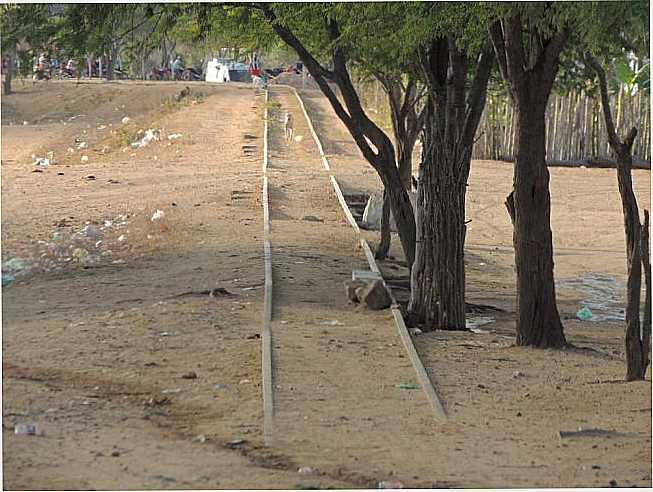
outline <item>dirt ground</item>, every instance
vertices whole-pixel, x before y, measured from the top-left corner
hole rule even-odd
[[[263,271],[261,186],[263,96],[247,85],[191,84],[191,96],[175,103],[183,83],[88,83],[62,82],[16,85],[17,94],[2,98],[2,261],[20,257],[27,267],[13,272],[16,280],[3,288],[3,484],[5,489],[101,489],[376,488],[379,481],[400,481],[405,487],[462,487],[651,486],[651,380],[624,384],[623,322],[616,320],[580,322],[574,317],[581,304],[600,299],[594,314],[619,315],[625,272],[623,226],[614,170],[550,169],[559,305],[568,339],[578,348],[560,351],[514,348],[514,279],[510,221],[502,203],[511,185],[512,167],[507,163],[473,162],[468,199],[468,301],[499,307],[481,333],[431,333],[415,336],[416,346],[449,414],[447,423],[436,422],[422,392],[397,387],[416,380],[388,311],[372,313],[347,305],[342,282],[367,264],[350,227],[346,224],[294,96],[279,86],[270,92],[270,194],[274,291],[272,324],[275,410],[272,447],[263,446],[260,353]],[[317,91],[305,91],[307,108],[344,193],[369,192],[380,185],[326,102]],[[650,171],[634,172],[640,207],[650,207]],[[284,143],[280,121],[284,111],[292,111],[299,142]],[[395,236],[391,260],[382,264],[385,272],[401,276],[400,249]],[[138,149],[130,146],[150,129],[159,129],[160,140]],[[14,425],[37,423],[41,436],[15,435]],[[608,430],[583,437],[560,437],[559,433],[580,428]],[[55,163],[45,167],[32,164],[50,151]]]

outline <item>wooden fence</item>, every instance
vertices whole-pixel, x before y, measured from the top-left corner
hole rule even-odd
[[[602,110],[599,98],[590,97],[585,92],[571,92],[565,96],[553,94],[550,98],[546,117],[547,139],[547,161],[565,161],[604,160],[612,154],[609,148]],[[516,124],[515,111],[507,96],[489,92],[486,106],[476,136],[477,140],[473,152],[473,159],[494,159],[512,160],[514,155]],[[638,136],[634,143],[633,154],[637,160],[650,162],[651,149],[650,118],[650,97],[640,91],[634,96],[628,96],[622,88],[618,94],[611,96],[613,115],[619,134],[622,138],[633,125],[638,128]]]
[[[585,93],[573,91],[565,96],[554,94],[550,97],[546,117],[547,145],[547,161],[554,162],[608,161],[611,157],[600,100]],[[487,101],[477,133],[472,159],[503,160],[513,160],[515,147],[516,127],[515,111],[506,93],[489,90]],[[622,86],[618,94],[611,95],[611,106],[619,134],[622,138],[632,126],[638,127],[638,135],[634,144],[633,153],[636,163],[643,167],[650,166],[651,153],[650,96],[641,91],[634,96],[627,95]],[[377,81],[359,82],[355,86],[364,107],[372,119],[391,135],[392,131],[387,97]]]

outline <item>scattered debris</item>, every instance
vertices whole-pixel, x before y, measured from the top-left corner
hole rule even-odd
[[[131,143],[131,147],[135,149],[141,148],[146,146],[153,141],[160,141],[160,129],[147,129],[144,136],[141,140]]]
[[[243,379],[239,381],[239,384],[247,384],[251,382],[249,379]]]
[[[303,140],[303,136],[302,135],[298,135],[294,137],[295,142],[299,143]]]
[[[421,335],[423,332],[421,329],[417,328],[410,328],[409,331],[409,333],[413,336]]]
[[[225,384],[219,383],[214,385],[214,389],[219,390],[227,389],[229,387]]]
[[[307,475],[314,474],[317,470],[311,467],[301,467],[298,469],[298,473],[301,475]]]
[[[238,438],[240,439],[235,439],[231,441],[228,442],[226,446],[231,448],[235,448],[236,447],[244,444],[248,442],[244,439],[242,439]]]
[[[173,134],[169,134],[167,138],[171,141],[181,138],[183,135],[179,133],[171,133]]]
[[[590,309],[585,306],[583,306],[576,314],[577,318],[583,321],[586,321],[591,319],[593,315]]]
[[[392,480],[394,481],[380,481],[378,484],[378,489],[403,489],[404,487],[403,483],[397,480]]]
[[[198,377],[197,373],[193,371],[189,371],[191,372],[183,373],[181,376],[182,379],[197,379]]]
[[[163,219],[165,217],[165,213],[161,210],[159,210],[157,209],[151,218],[151,221],[155,221]]]
[[[83,142],[78,143],[77,148],[80,149],[87,149],[88,147],[88,146],[87,142],[81,141]]]
[[[15,425],[14,429],[14,433],[18,435],[41,435],[40,429],[37,424],[20,423]]]
[[[401,383],[397,385],[397,388],[401,389],[410,390],[417,390],[421,388],[418,384],[414,383]]]
[[[192,439],[192,442],[203,443],[205,443],[207,439],[205,435],[199,435]]]
[[[84,156],[81,156],[80,160],[82,163],[86,163],[90,160],[89,159],[87,155],[82,155]]]
[[[597,428],[588,428],[584,429],[579,427],[577,431],[559,431],[559,437],[562,439],[566,438],[583,437],[618,437],[623,436],[626,434],[613,430]]]
[[[13,275],[6,273],[2,273],[2,285],[3,287],[8,285],[14,282],[15,281],[15,277]]]
[[[28,269],[29,265],[26,260],[18,257],[14,257],[6,261],[2,265],[2,270],[8,272],[15,274],[19,273],[27,269]]]
[[[324,222],[324,220],[316,216],[312,215],[306,215],[302,217],[302,220],[306,221],[317,222]]]
[[[123,117],[121,121],[123,125],[124,124],[127,124],[130,120],[130,118],[126,116],[124,117]]]
[[[175,394],[180,392],[182,390],[179,388],[175,388],[177,389],[168,389],[162,390],[162,394]]]
[[[87,224],[81,231],[82,234],[86,237],[90,238],[95,239],[103,237],[103,232],[96,226],[91,224]]]
[[[42,157],[38,157],[40,158],[35,158],[35,160],[32,165],[35,165],[43,167],[47,167],[51,164],[51,160],[48,158]]]
[[[337,320],[327,320],[329,321],[324,321],[319,323],[320,325],[329,326],[344,326],[344,324]]]
[[[513,379],[517,379],[522,378],[526,376],[523,372],[519,371],[515,371],[514,373],[513,371],[512,377]]]

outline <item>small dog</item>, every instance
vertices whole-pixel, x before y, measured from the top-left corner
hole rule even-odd
[[[286,112],[284,120],[284,125],[285,137],[288,143],[292,142],[294,130],[293,125],[293,118],[291,113],[287,112]]]

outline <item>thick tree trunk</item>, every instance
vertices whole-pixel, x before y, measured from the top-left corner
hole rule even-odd
[[[521,101],[517,102],[517,142],[513,189],[514,217],[513,238],[517,276],[517,345],[523,345],[539,347],[562,347],[567,345],[556,304],[552,239],[550,216],[549,174],[545,161],[545,118],[546,98],[540,98],[545,104]]]
[[[458,163],[448,162],[443,150],[443,142],[434,142],[434,135],[438,132],[430,119],[425,132],[425,151],[420,166],[416,205],[417,225],[415,261],[411,277],[411,297],[408,310],[412,322],[420,323],[425,329],[466,330],[465,315],[465,274],[464,261],[466,176],[459,176],[453,172]],[[467,161],[464,167],[469,170],[470,153],[468,157],[456,156]]]
[[[375,259],[380,260],[385,260],[387,257],[391,243],[390,209],[391,209],[389,194],[385,189],[383,195],[383,200],[380,235],[380,241],[375,254]]]

